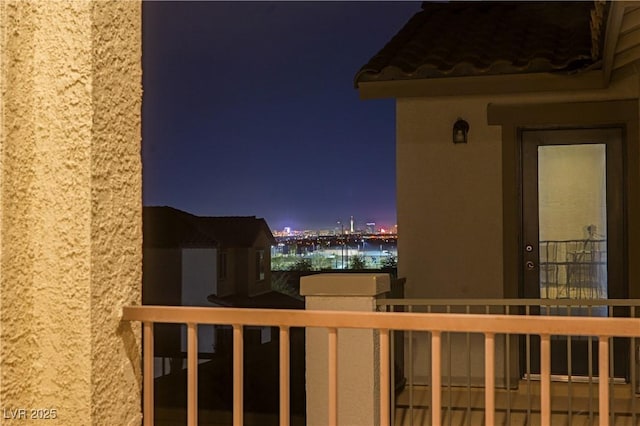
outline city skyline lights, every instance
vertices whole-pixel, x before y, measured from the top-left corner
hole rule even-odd
[[[272,232],[275,237],[295,237],[333,235],[352,235],[361,234],[382,235],[386,234],[390,235],[397,234],[397,224],[392,225],[376,224],[376,222],[369,221],[359,224],[365,226],[360,226],[352,215],[348,223],[349,227],[344,227],[340,221],[336,221],[335,227],[322,227],[316,228],[312,227],[294,228],[289,226],[285,226],[281,228],[277,228],[271,227]]]

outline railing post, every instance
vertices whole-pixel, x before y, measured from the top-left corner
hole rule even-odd
[[[380,426],[388,426],[390,423],[390,406],[391,402],[390,383],[390,368],[380,368]],[[390,365],[390,348],[389,344],[390,340],[390,333],[388,329],[380,330],[380,338],[379,357],[381,366]]]
[[[492,333],[485,333],[485,411],[486,425],[491,425],[495,424],[494,414],[495,416],[495,335]]]
[[[379,366],[379,360],[377,331],[372,330],[338,329],[338,391],[340,402],[337,411],[338,425],[379,425],[380,413],[379,401],[380,397],[379,368],[390,368],[390,366]],[[374,274],[342,273],[340,274],[319,274],[301,278],[301,294],[306,296],[306,310],[362,311],[371,312],[376,310],[375,297],[390,290],[390,280],[388,274]],[[326,329],[316,329],[308,328],[306,332],[306,352],[307,426],[326,426],[332,424],[329,419],[328,360],[328,338]]]
[[[441,335],[440,331],[431,331],[431,348],[432,364],[431,368],[432,416],[432,426],[441,426],[441,347]]]
[[[280,341],[279,350],[280,395],[280,426],[288,426],[290,422],[290,338],[289,327],[281,326],[279,332]]]
[[[197,328],[197,324],[189,323],[187,326],[188,335],[187,354],[187,374],[188,378],[187,391],[187,424],[190,426],[197,426],[198,422],[198,346],[197,341],[198,335]]]
[[[154,334],[153,336],[154,326],[153,322],[144,322],[143,325],[143,407],[143,426],[154,426]]]
[[[540,335],[540,389],[541,425],[551,425],[551,400],[550,389],[551,371],[550,348],[550,335]]]
[[[338,344],[337,329],[331,327],[328,331],[328,348],[327,352],[328,356],[328,372],[327,376],[328,382],[328,425],[338,425]]]
[[[606,336],[598,336],[599,360],[599,382],[598,386],[599,390],[599,426],[608,426],[609,424],[609,375],[609,338]]]
[[[243,330],[243,325],[234,324],[233,327],[233,426],[242,426],[244,422],[243,419],[243,386],[244,370],[243,372],[244,362],[243,353],[244,353]]]

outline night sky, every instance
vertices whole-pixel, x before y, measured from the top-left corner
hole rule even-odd
[[[169,205],[195,214],[208,216],[253,215],[265,218],[273,230],[334,228],[338,219],[346,223],[352,214],[359,225],[369,220],[389,226],[395,224],[395,109],[393,99],[360,101],[352,83],[355,74],[420,8],[420,2],[143,2],[143,192],[145,205]]]

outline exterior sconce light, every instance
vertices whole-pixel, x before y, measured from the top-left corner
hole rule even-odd
[[[468,143],[468,138],[469,124],[463,119],[459,118],[455,123],[453,127],[453,135],[452,139],[454,144],[463,143]]]

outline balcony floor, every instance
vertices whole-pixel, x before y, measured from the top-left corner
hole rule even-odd
[[[567,383],[553,383],[552,385],[552,425],[589,426],[598,424],[598,415],[597,384],[592,384],[591,416],[589,406],[589,383],[571,383],[571,398],[568,397],[569,393]],[[531,381],[529,391],[527,381],[521,381],[517,390],[507,391],[503,389],[496,389],[495,399],[496,409],[495,417],[497,425],[540,425],[539,406],[539,382]],[[451,391],[443,385],[442,400],[442,424],[456,426],[473,426],[484,425],[484,388],[462,388],[452,387]],[[431,412],[429,408],[431,394],[428,386],[413,386],[413,417],[410,410],[410,391],[408,385],[396,399],[395,426],[406,426],[431,425]],[[640,426],[640,400],[639,396],[631,397],[631,387],[627,384],[615,384],[614,389],[614,398],[611,405],[615,413],[614,421],[610,421],[611,426]],[[531,422],[527,423],[527,411],[531,410]],[[528,407],[528,391],[532,397],[531,407]],[[510,397],[511,411],[507,412],[507,402]],[[570,407],[572,416],[567,415]],[[637,413],[634,419],[633,412]]]

